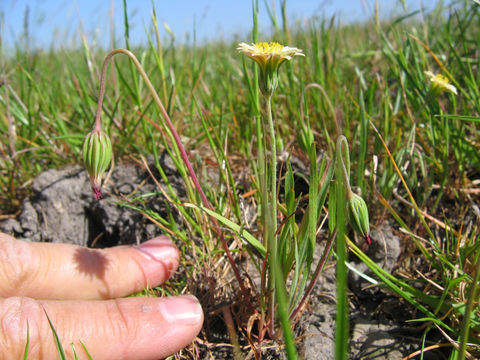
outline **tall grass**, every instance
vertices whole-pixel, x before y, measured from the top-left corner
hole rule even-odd
[[[288,280],[287,309],[291,323],[295,323],[330,252],[335,235],[338,241],[335,254],[341,280],[346,259],[343,244],[373,270],[381,284],[411,304],[412,319],[425,325],[425,336],[433,330],[443,334],[450,359],[474,358],[479,352],[480,315],[478,297],[478,267],[480,216],[478,209],[480,168],[479,95],[479,64],[480,14],[474,3],[460,0],[420,17],[407,13],[391,19],[342,25],[337,18],[314,17],[301,24],[287,25],[287,1],[281,1],[280,18],[271,9],[272,33],[258,34],[258,2],[253,5],[254,22],[251,40],[275,40],[303,49],[306,58],[284,64],[272,106],[279,154],[300,159],[309,170],[299,175],[286,160],[278,179],[279,191],[274,195],[278,210],[277,243],[282,262],[282,275]],[[258,358],[264,343],[282,342],[269,299],[265,242],[262,236],[262,208],[259,157],[269,156],[264,143],[273,139],[259,138],[264,103],[259,95],[257,71],[236,52],[236,43],[177,44],[174,35],[160,30],[154,10],[147,36],[148,46],[140,49],[129,43],[129,18],[124,17],[124,43],[138,58],[158,92],[167,113],[179,134],[212,208],[203,207],[169,131],[157,119],[162,118],[144,81],[127,59],[118,58],[111,68],[103,108],[103,124],[111,136],[117,163],[134,156],[168,152],[185,182],[188,207],[169,183],[161,164],[157,164],[170,212],[179,212],[185,223],[178,225],[173,216],[163,217],[143,207],[141,199],[132,199],[128,205],[139,209],[180,242],[190,280],[175,290],[199,293],[198,284],[210,279],[226,284],[219,301],[214,284],[204,292],[207,316],[212,316],[216,303],[230,301],[241,344],[249,343]],[[20,208],[20,200],[28,194],[32,178],[43,170],[80,162],[83,137],[93,123],[99,83],[98,76],[106,50],[92,49],[85,36],[81,50],[32,51],[20,40],[2,61],[0,100],[0,198],[1,217],[14,216]],[[333,199],[327,190],[334,173],[335,141],[340,134],[347,136],[351,153],[352,184],[367,202],[373,229],[388,220],[401,232],[404,255],[395,272],[387,273],[371,260],[353,240],[347,224],[331,224],[329,230],[323,228]],[[444,74],[458,89],[458,95],[444,93],[433,97],[426,70]],[[346,356],[347,317],[345,303],[339,317],[338,358]],[[226,264],[221,236],[232,253],[242,279],[233,280],[232,266]],[[244,254],[260,276],[261,287],[255,288],[246,277]],[[318,263],[313,264],[313,250],[319,241],[327,241],[328,247]],[[295,182],[300,176],[310,184],[308,194],[295,192]],[[227,229],[220,235],[208,216],[212,215]],[[245,209],[254,209],[260,221],[248,220]],[[417,273],[412,257],[420,259],[422,266]],[[219,173],[214,184],[208,175],[212,170]],[[345,197],[337,186],[336,199]],[[419,352],[427,351],[419,339]]]

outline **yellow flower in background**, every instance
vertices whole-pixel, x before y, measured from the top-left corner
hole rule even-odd
[[[435,74],[430,71],[425,71],[425,75],[430,79],[432,88],[432,92],[437,95],[441,93],[442,92],[447,91],[457,95],[457,88],[449,82],[448,78],[440,74]]]
[[[294,56],[305,56],[301,49],[282,45],[276,42],[261,42],[251,45],[241,42],[237,48],[237,50],[254,60],[260,66],[260,72],[259,85],[261,90],[264,95],[272,95],[278,83],[278,68],[284,61],[289,60]]]

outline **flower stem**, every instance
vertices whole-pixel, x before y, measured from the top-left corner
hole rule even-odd
[[[278,258],[277,239],[277,160],[276,141],[275,130],[272,111],[272,95],[266,95],[266,107],[268,126],[271,144],[270,181],[270,196],[267,196],[268,203],[266,224],[267,230],[267,242],[269,250],[269,255],[270,273],[271,279],[269,279],[272,290],[271,312],[272,316],[272,324],[274,319],[274,313],[273,309],[277,309],[280,321],[283,331],[283,335],[288,359],[297,359],[298,357],[294,337],[289,319],[288,297],[285,286],[285,279],[283,275],[283,270]],[[276,302],[272,301],[276,297]],[[272,306],[275,302],[277,306]]]
[[[277,205],[276,201],[277,189],[277,178],[276,174],[277,168],[277,161],[276,138],[272,112],[272,96],[268,95],[266,98],[266,107],[268,126],[271,144],[271,151],[270,174],[270,196],[267,198],[269,202],[271,219],[270,226],[270,240],[272,245],[271,249],[276,255],[276,244],[275,237],[277,226]]]
[[[95,120],[94,129],[98,131],[101,127],[100,119],[105,89],[106,68],[109,62],[116,54],[124,54],[134,63],[145,82],[152,95],[154,100],[158,107],[162,116],[166,123],[177,145],[184,163],[205,207],[213,211],[213,209],[204,192],[200,185],[180,138],[159,96],[144,69],[134,54],[128,50],[124,49],[115,49],[106,56],[102,69],[99,96]],[[225,239],[220,229],[219,223],[215,218],[211,216],[211,220],[219,237],[227,257],[230,263],[235,276],[240,286],[242,292],[246,297],[248,293],[241,278]]]
[[[266,134],[269,133],[270,137],[271,147],[270,162],[268,163],[266,157],[266,151],[262,151],[264,156],[263,161],[263,177],[261,186],[262,194],[262,212],[264,224],[264,239],[267,249],[267,260],[269,265],[268,278],[268,290],[270,301],[268,310],[271,321],[271,326],[270,331],[273,337],[274,330],[275,306],[275,281],[277,246],[275,239],[276,227],[276,154],[275,133],[273,123],[272,109],[271,107],[272,95],[264,95],[266,106],[266,125],[263,121],[264,127],[262,132],[263,136],[263,145],[266,150],[267,138]]]

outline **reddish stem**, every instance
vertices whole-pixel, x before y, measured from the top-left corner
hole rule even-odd
[[[140,63],[133,53],[125,49],[115,49],[106,56],[102,69],[99,96],[96,115],[95,119],[94,130],[101,130],[101,124],[100,118],[105,90],[105,82],[107,65],[113,56],[120,53],[129,57],[134,63],[144,80],[160,110],[161,114],[173,136],[178,147],[183,161],[186,166],[189,173],[205,207],[213,211],[213,209],[201,187],[178,134],[165,109],[161,100]],[[225,252],[230,263],[235,276],[240,286],[243,295],[247,297],[248,294],[227,244],[219,225],[218,221],[212,215],[210,217],[216,232],[220,239]],[[254,310],[252,305],[249,303],[250,307]]]

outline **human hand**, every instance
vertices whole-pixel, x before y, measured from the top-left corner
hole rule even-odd
[[[178,268],[179,254],[177,249],[167,237],[159,237],[136,246],[121,246],[99,250],[64,244],[26,242],[17,240],[0,232],[0,359],[22,359],[27,338],[27,327],[29,332],[29,359],[54,359],[58,357],[53,337],[45,312],[51,320],[62,343],[68,358],[73,358],[70,343],[75,344],[75,350],[81,359],[87,358],[80,343],[84,344],[93,359],[157,359],[170,355],[190,343],[200,331],[203,321],[203,312],[198,300],[192,296],[153,298],[140,297],[120,298],[145,289],[146,285],[153,287],[162,283]]]

